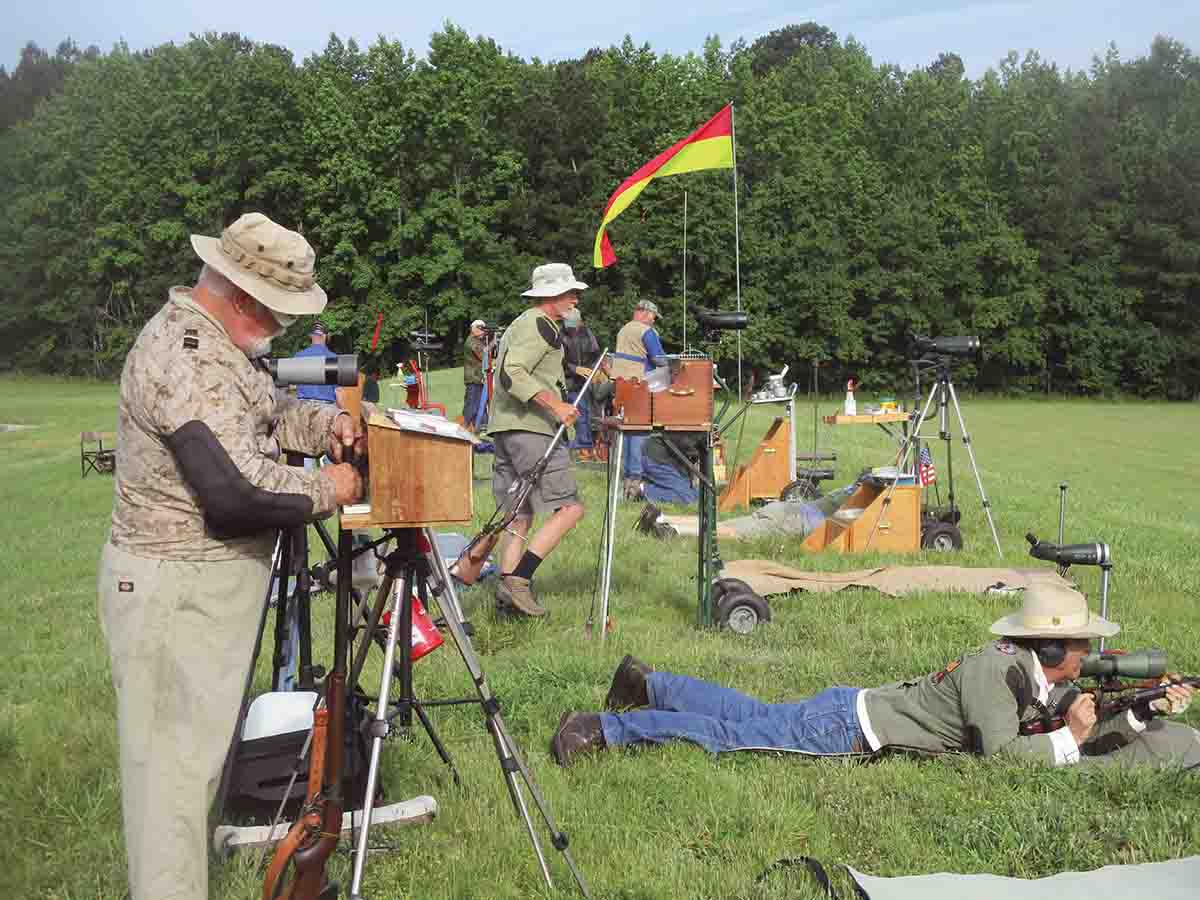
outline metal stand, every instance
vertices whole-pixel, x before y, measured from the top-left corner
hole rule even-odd
[[[547,886],[553,888],[552,878],[523,793],[527,789],[551,834],[551,844],[561,852],[584,898],[591,895],[568,850],[568,838],[558,828],[500,713],[500,703],[491,693],[471,643],[449,570],[430,529],[405,528],[388,531],[385,539],[395,537],[398,546],[387,556],[387,569],[354,663],[353,676],[359,675],[388,597],[393,597],[393,608],[386,636],[378,706],[371,726],[372,746],[361,829],[357,840],[350,897],[359,900],[371,814],[370,801],[373,795],[382,743],[390,732],[388,709],[393,674],[400,680],[400,698],[392,704],[403,725],[408,725],[415,710],[441,757],[459,781],[457,771],[424,712],[424,706],[480,704],[514,807],[523,821]],[[417,701],[413,693],[411,667],[412,596],[414,588],[423,604],[431,585],[446,627],[475,684],[478,697],[435,701]]]
[[[717,496],[713,461],[714,453],[713,448],[716,432],[711,430],[705,443],[701,461],[702,475],[698,480],[698,545],[697,590],[698,594],[697,623],[700,627],[711,627],[714,623],[712,596],[713,586],[724,566],[719,554],[716,531],[717,525]]]
[[[906,436],[899,453],[898,466],[901,472],[907,471],[910,454],[921,440],[921,429],[927,418],[935,398],[938,402],[939,436],[947,445],[948,498],[951,511],[955,509],[950,443],[952,438],[948,420],[948,406],[952,403],[959,423],[961,438],[969,458],[981,499],[982,506],[998,553],[1003,558],[1003,553],[990,509],[991,505],[984,489],[965,422],[953,383],[950,378],[948,360],[944,356],[938,364],[938,376],[931,388],[925,404],[910,433]],[[884,515],[880,514],[872,529],[863,550],[869,549]],[[888,487],[883,500],[885,511],[890,501],[898,480],[893,480]]]
[[[608,491],[600,553],[601,557],[599,599],[599,640],[602,645],[607,632],[609,600],[611,587],[611,577],[615,540],[615,524],[617,507],[621,498],[623,482],[622,473],[622,461],[624,446],[624,430],[614,429],[616,435],[610,450],[607,469]],[[595,633],[596,596],[594,592],[592,605],[586,627],[589,636]]]

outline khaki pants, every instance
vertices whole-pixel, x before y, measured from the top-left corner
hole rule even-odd
[[[132,900],[207,900],[207,819],[236,721],[266,593],[270,559],[217,562],[179,562],[136,557],[107,544],[102,554],[98,583],[100,621],[109,646],[113,681],[117,696],[124,828]]]

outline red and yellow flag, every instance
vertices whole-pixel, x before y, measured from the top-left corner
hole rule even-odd
[[[701,127],[641,167],[621,184],[610,198],[605,208],[594,246],[594,267],[603,268],[615,263],[617,259],[606,232],[607,225],[625,210],[654,178],[680,174],[705,169],[732,168],[734,164],[732,130],[732,106],[727,105]]]

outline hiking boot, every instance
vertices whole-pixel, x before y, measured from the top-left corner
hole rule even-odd
[[[641,480],[631,478],[624,481],[623,490],[623,496],[625,500],[630,501],[644,499],[643,484]]]
[[[615,671],[609,691],[605,699],[604,709],[616,711],[650,705],[646,682],[648,675],[654,671],[652,667],[630,655],[626,655]]]
[[[578,712],[565,712],[562,716],[557,730],[551,740],[551,753],[560,766],[567,767],[574,762],[576,756],[601,750],[606,746],[599,714]]]
[[[643,507],[635,527],[638,532],[649,535],[655,535],[655,527],[661,514],[660,509],[651,502],[647,501]]]
[[[579,462],[592,462],[594,459],[594,453],[592,448],[579,448],[576,452],[576,460]]]
[[[513,575],[502,575],[496,587],[496,602],[498,610],[532,618],[539,618],[547,615],[547,610],[539,604],[531,585],[531,580]]]

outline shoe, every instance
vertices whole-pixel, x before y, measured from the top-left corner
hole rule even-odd
[[[607,710],[617,711],[650,705],[646,683],[647,676],[654,671],[652,667],[630,655],[626,655],[616,669],[603,707]]]
[[[592,448],[578,448],[576,458],[578,462],[592,462],[594,459],[594,453]]]
[[[649,535],[655,535],[655,527],[661,514],[659,508],[649,501],[646,501],[643,507],[635,528],[638,532]]]
[[[501,575],[496,588],[496,598],[497,610],[533,618],[539,618],[547,615],[547,610],[540,605],[532,588],[530,579],[509,575]]]
[[[642,481],[638,479],[626,479],[623,486],[623,495],[625,500],[630,501],[644,499],[644,494],[643,490],[644,486]]]
[[[557,730],[551,740],[551,751],[557,763],[564,767],[570,766],[578,755],[602,750],[607,746],[603,734],[600,717],[597,713],[565,712],[562,716]]]

